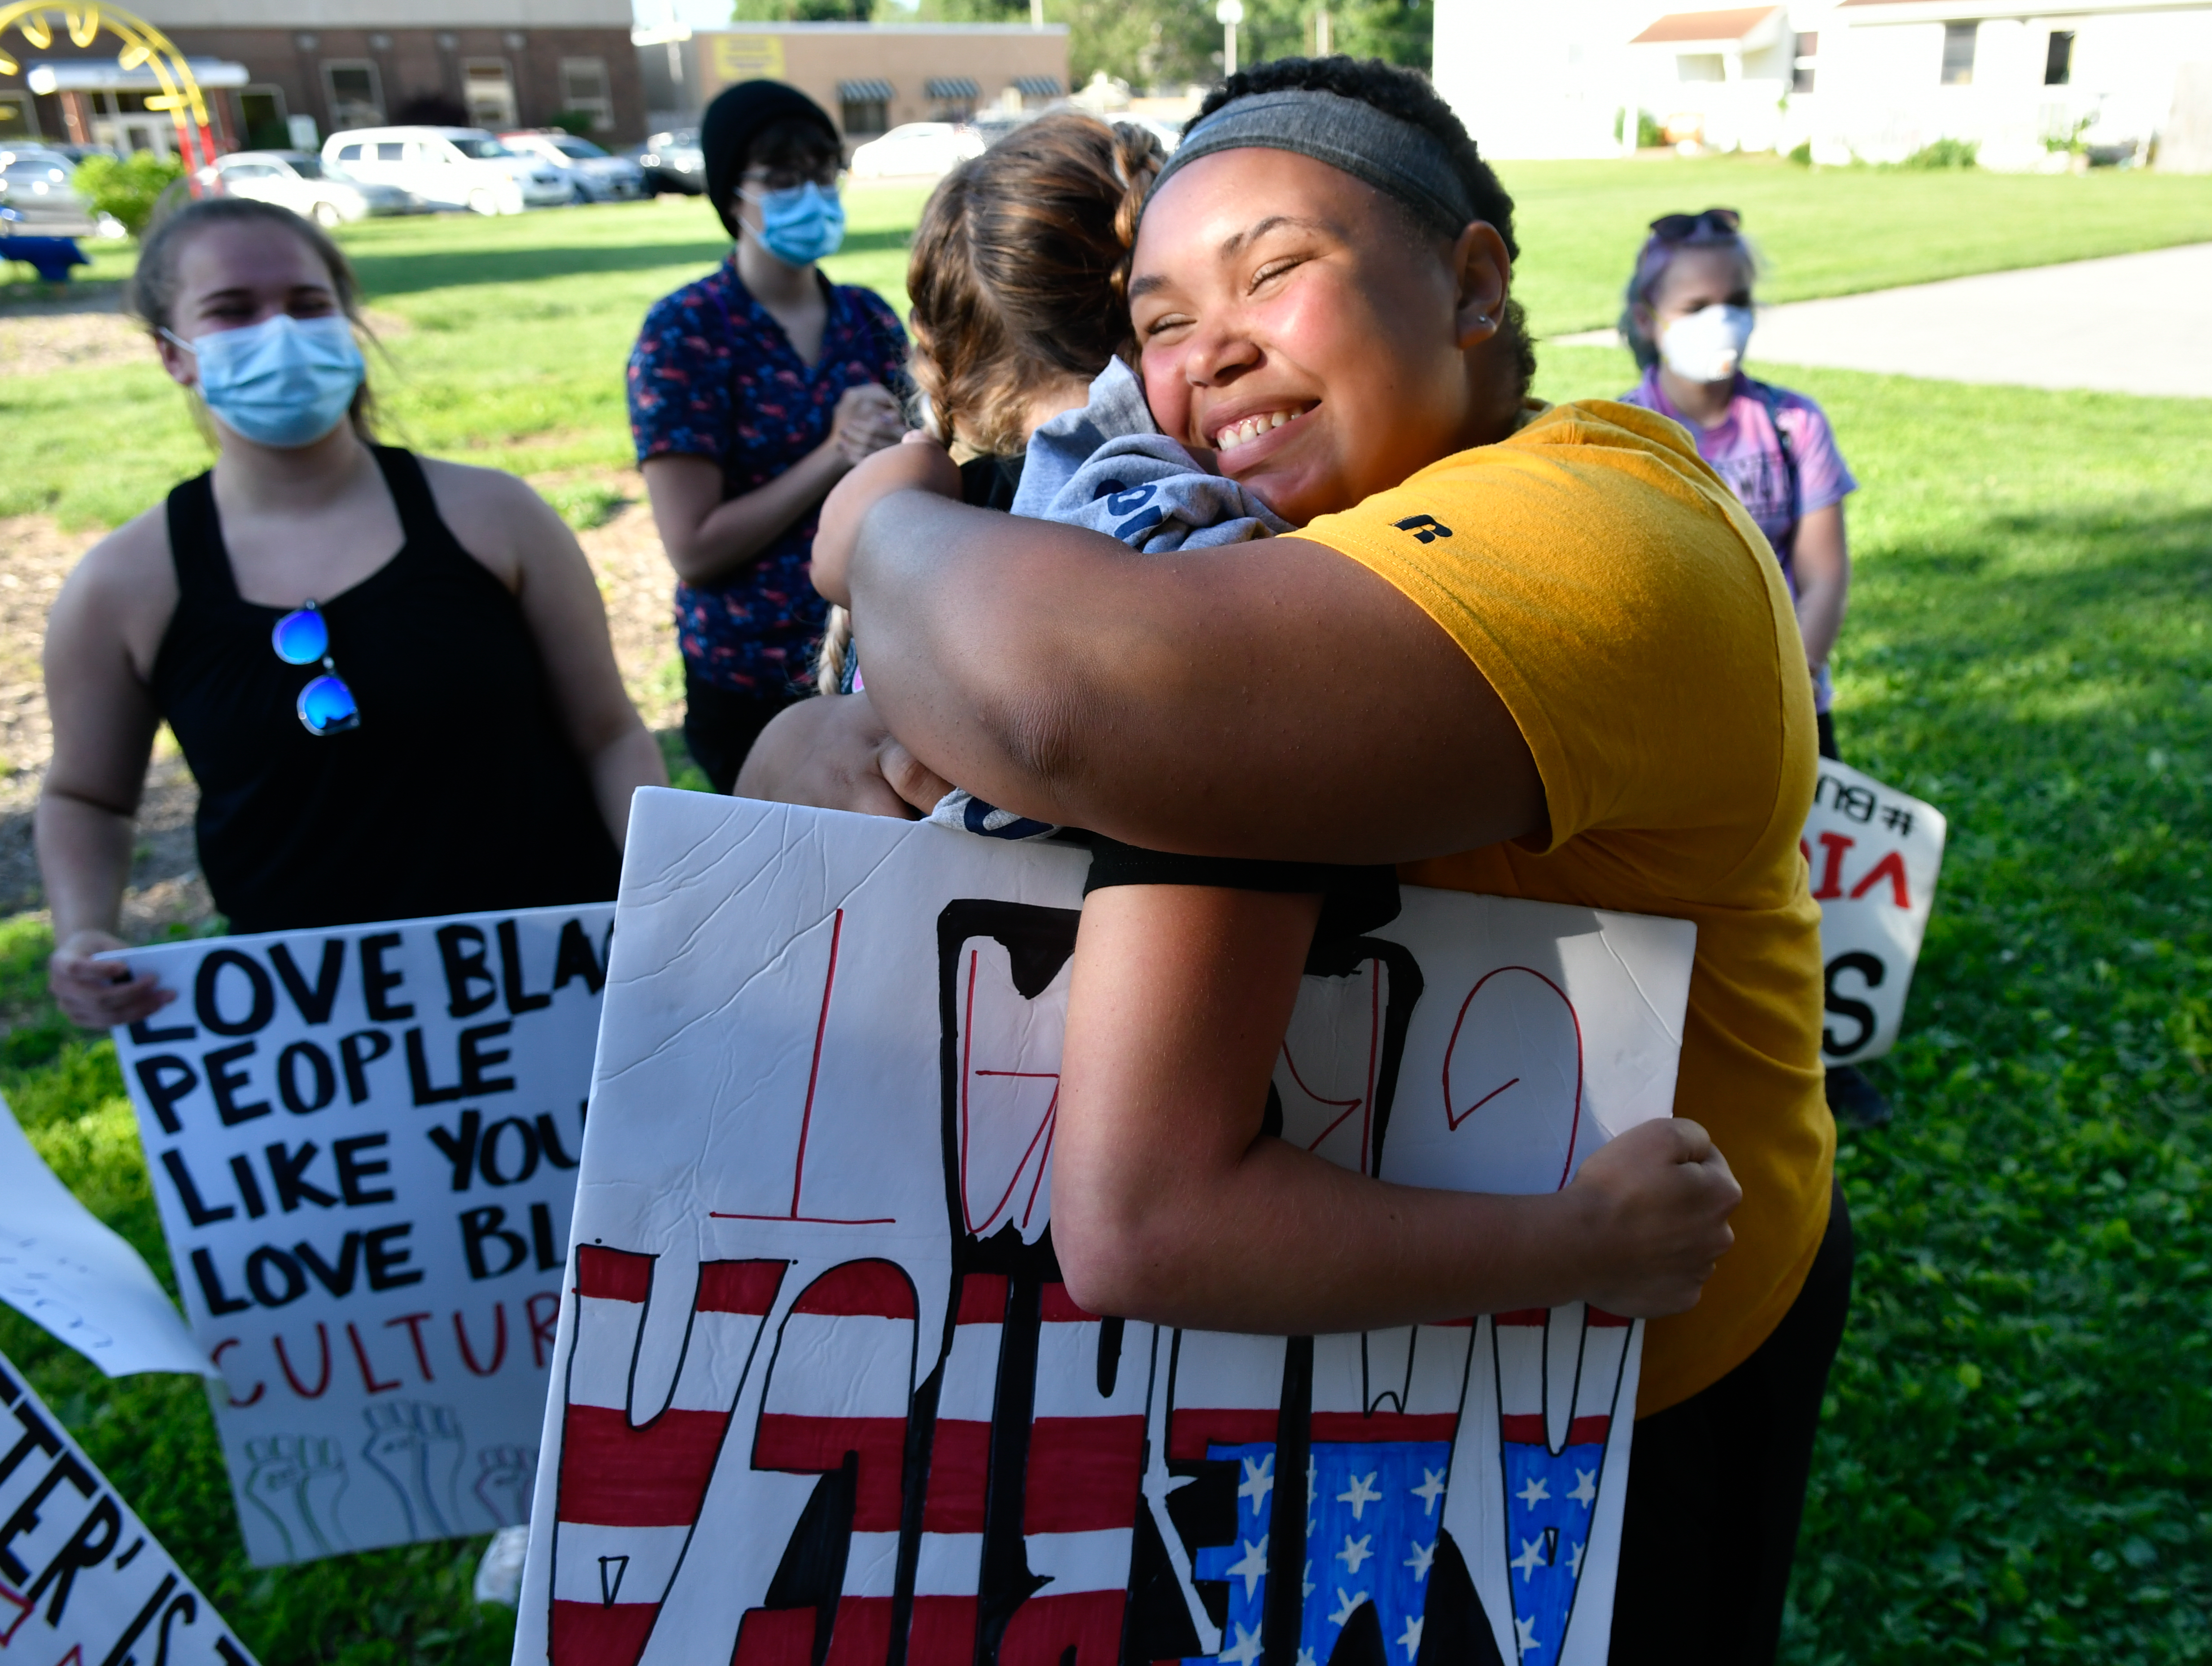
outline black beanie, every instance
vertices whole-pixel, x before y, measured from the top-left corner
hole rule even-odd
[[[836,147],[842,143],[830,116],[805,94],[786,83],[762,79],[733,84],[718,94],[705,110],[700,130],[708,197],[733,240],[740,232],[731,205],[746,153],[753,139],[767,126],[792,119],[811,120],[820,126]]]

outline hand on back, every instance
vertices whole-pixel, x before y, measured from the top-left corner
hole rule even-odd
[[[1735,1240],[1726,1219],[1741,1200],[1742,1190],[1704,1127],[1686,1119],[1674,1118],[1639,1124],[1616,1137],[1586,1159],[1562,1200],[1579,1208],[1587,1300],[1601,1309],[1631,1317],[1656,1317],[1693,1307],[1717,1262]]]

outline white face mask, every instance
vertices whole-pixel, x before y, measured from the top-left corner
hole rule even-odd
[[[1749,307],[1716,304],[1677,319],[1665,327],[1657,345],[1666,368],[1687,381],[1709,384],[1729,380],[1738,372],[1755,319]]]

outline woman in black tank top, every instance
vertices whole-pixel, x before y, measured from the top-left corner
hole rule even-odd
[[[595,584],[571,535],[543,502],[512,477],[368,444],[350,271],[329,240],[283,209],[220,198],[190,205],[147,240],[132,294],[174,380],[202,394],[222,447],[218,464],[94,548],[67,583],[49,623],[46,661],[57,746],[39,810],[39,848],[58,944],[50,976],[63,1009],[87,1025],[137,1020],[172,997],[92,958],[113,946],[137,797],[155,727],[167,721],[200,787],[199,857],[217,908],[240,933],[605,900],[615,895],[630,792],[666,780],[658,749],[621,688]]]

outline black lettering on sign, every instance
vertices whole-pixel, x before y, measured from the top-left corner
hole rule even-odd
[[[563,923],[557,946],[553,988],[556,993],[573,979],[581,977],[591,994],[599,994],[605,982],[605,964],[604,958],[593,949],[580,920],[572,919]],[[611,945],[611,925],[609,927],[609,941]]]
[[[234,1217],[236,1212],[233,1205],[210,1207],[205,1204],[186,1166],[181,1151],[173,1148],[161,1153],[160,1160],[175,1188],[191,1225],[197,1229]]]
[[[191,1592],[187,1591],[179,1594],[171,1602],[162,1615],[153,1666],[169,1666],[170,1633],[171,1626],[180,1618],[188,1626],[197,1619],[198,1610],[197,1600]],[[125,1661],[103,1663],[103,1666],[125,1666]]]
[[[514,1078],[487,1076],[485,1071],[506,1061],[512,1056],[509,1049],[488,1050],[482,1048],[480,1043],[507,1035],[512,1029],[511,1020],[463,1030],[458,1040],[461,1075],[460,1093],[465,1097],[477,1097],[514,1089]]]
[[[240,950],[224,948],[212,951],[200,962],[194,984],[194,1008],[201,1025],[220,1037],[242,1037],[257,1033],[273,1019],[276,1007],[274,987],[260,964]],[[244,974],[247,981],[249,1006],[243,1018],[231,1019],[222,1015],[221,973],[233,967]]]
[[[479,1167],[484,1179],[492,1186],[501,1187],[526,1182],[535,1174],[541,1158],[534,1127],[521,1118],[510,1116],[492,1124],[484,1131],[479,1148]],[[501,1135],[511,1128],[515,1132],[517,1150],[514,1158],[514,1172],[507,1173],[500,1158]]]
[[[1825,1009],[1860,1025],[1857,1033],[1847,1041],[1838,1042],[1833,1030],[1823,1027],[1823,1051],[1832,1056],[1844,1056],[1865,1046],[1877,1030],[1876,1016],[1870,1004],[1840,994],[1837,987],[1838,975],[1851,970],[1862,976],[1866,989],[1876,988],[1885,981],[1886,966],[1876,956],[1864,952],[1851,952],[1838,956],[1828,964],[1825,971]]]
[[[498,983],[486,965],[487,943],[482,929],[467,924],[451,924],[440,928],[435,934],[448,994],[448,1016],[458,1018],[471,1016],[491,1006],[497,998]]]
[[[303,1040],[291,1043],[279,1055],[276,1071],[278,1094],[287,1110],[295,1115],[307,1115],[321,1110],[331,1103],[336,1094],[336,1073],[329,1058],[315,1043]],[[301,1066],[306,1067],[309,1085],[303,1091],[299,1080]]]
[[[461,1097],[463,1089],[459,1083],[448,1086],[441,1086],[433,1080],[422,1030],[412,1027],[405,1032],[404,1038],[413,1103],[416,1107],[453,1101]]]
[[[396,1024],[414,1017],[415,1009],[411,1003],[395,1002],[388,998],[404,982],[404,973],[386,968],[383,957],[403,943],[401,935],[396,932],[368,935],[359,941],[366,1008],[370,1019],[378,1024]]]
[[[271,1309],[281,1308],[307,1293],[309,1280],[292,1256],[274,1246],[264,1245],[254,1250],[246,1258],[245,1271],[246,1286],[258,1304]],[[271,1288],[272,1275],[280,1287]]]
[[[575,1169],[578,1160],[567,1153],[561,1141],[553,1115],[541,1112],[535,1121],[540,1148],[546,1160],[556,1168],[565,1170]],[[584,1104],[580,1102],[580,1126],[583,1119]]]
[[[98,1566],[113,1549],[120,1535],[121,1517],[114,1499],[103,1493],[99,1497],[67,1542],[24,1594],[27,1601],[34,1607],[50,1585],[52,1592],[46,1612],[47,1624],[60,1626],[76,1573]]]
[[[40,1506],[64,1480],[83,1498],[90,1499],[97,1490],[90,1475],[72,1455],[64,1450],[58,1452],[52,1468],[4,1523],[0,1525],[0,1576],[18,1588],[30,1579],[30,1572],[13,1553],[12,1544],[19,1537],[35,1531],[40,1523]]]
[[[565,1262],[554,1235],[550,1206],[543,1201],[531,1204],[532,1234],[537,1271],[560,1271]]]
[[[368,1286],[374,1292],[398,1288],[420,1282],[425,1275],[422,1269],[405,1270],[405,1265],[411,1258],[411,1250],[397,1242],[411,1233],[411,1223],[403,1223],[371,1231],[364,1235]]]
[[[505,1227],[506,1210],[499,1206],[488,1206],[467,1211],[459,1217],[465,1255],[472,1280],[501,1277],[520,1268],[530,1257],[532,1246],[518,1233]],[[487,1256],[487,1244],[494,1239],[502,1254],[502,1263],[495,1268],[490,1265]]]
[[[213,1316],[222,1316],[246,1310],[252,1304],[246,1298],[231,1297],[226,1290],[207,1248],[196,1248],[191,1251],[191,1262],[210,1312]]]
[[[337,1197],[307,1179],[304,1172],[320,1149],[313,1140],[305,1142],[294,1152],[282,1141],[266,1146],[264,1152],[280,1207],[285,1213],[294,1213],[305,1202],[326,1209],[337,1206]]]
[[[253,1055],[258,1043],[248,1041],[204,1054],[201,1062],[221,1120],[228,1127],[270,1114],[271,1106],[264,1101],[238,1102],[239,1091],[250,1087],[250,1079],[244,1071],[234,1071],[229,1067]]]
[[[133,1043],[142,1046],[155,1045],[196,1039],[198,1032],[194,1026],[185,1024],[157,1028],[154,1018],[137,1021],[129,1026]]]
[[[302,1240],[292,1247],[293,1256],[334,1297],[343,1298],[349,1294],[355,1281],[362,1252],[362,1233],[349,1230],[343,1240],[336,1268],[325,1262],[311,1243]]]
[[[161,1055],[135,1061],[134,1068],[150,1105],[165,1132],[173,1134],[181,1133],[181,1125],[173,1107],[198,1085],[198,1073],[183,1059],[173,1055]]]
[[[373,1177],[388,1173],[391,1166],[386,1160],[364,1158],[362,1153],[388,1145],[388,1134],[382,1133],[349,1137],[335,1142],[332,1150],[341,1191],[348,1207],[367,1207],[392,1201],[397,1195],[390,1188],[370,1188],[363,1183]]]
[[[505,1000],[510,1016],[549,1006],[553,998],[550,992],[532,994],[526,990],[522,964],[517,923],[511,920],[500,921],[496,928],[501,952]]]
[[[456,1192],[467,1192],[475,1174],[475,1156],[483,1120],[479,1110],[469,1109],[462,1111],[457,1130],[450,1133],[441,1126],[433,1126],[426,1131],[428,1138],[453,1165],[452,1189]]]
[[[63,1449],[59,1438],[11,1382],[8,1385],[14,1395],[13,1415],[24,1432],[4,1457],[0,1457],[0,1485],[3,1483],[34,1450],[51,1458],[59,1456]]]
[[[229,1158],[229,1164],[239,1193],[251,1219],[259,1219],[267,1213],[266,1205],[249,1159],[242,1154]]]
[[[356,1105],[365,1103],[370,1095],[366,1075],[367,1066],[392,1051],[392,1043],[389,1036],[381,1030],[370,1029],[348,1035],[341,1039],[339,1049],[347,1085],[349,1104]]]
[[[152,1621],[179,1583],[177,1574],[166,1574],[158,1588],[110,1651],[101,1666],[128,1666],[131,1657],[127,1651]],[[166,1656],[167,1623],[166,1619],[161,1645]]]
[[[298,968],[287,945],[276,944],[270,949],[270,959],[288,995],[304,1020],[312,1026],[328,1023],[341,982],[344,957],[343,939],[330,939],[325,940],[315,982],[310,986]]]

